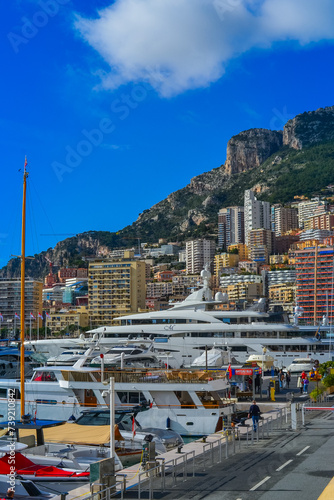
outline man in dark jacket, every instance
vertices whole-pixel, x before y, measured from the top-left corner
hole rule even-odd
[[[261,413],[258,405],[257,405],[255,400],[253,400],[253,404],[250,407],[248,415],[248,418],[252,418],[253,424],[253,428],[255,433],[257,431],[257,427],[260,415],[260,413]]]

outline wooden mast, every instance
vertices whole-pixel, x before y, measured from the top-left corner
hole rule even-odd
[[[26,180],[28,176],[28,172],[26,171],[27,163],[27,159],[25,158],[24,168],[23,183],[23,192],[22,215],[21,247],[21,298],[20,321],[20,338],[21,342],[20,357],[20,383],[21,405],[21,421],[25,411],[25,392],[24,381],[25,375],[24,371],[25,367],[24,363],[25,359],[24,343],[25,339],[25,232],[26,226],[25,222],[26,216]]]
[[[315,254],[314,273],[314,325],[318,324],[317,323],[317,265],[318,249],[318,245],[316,242],[315,247]]]

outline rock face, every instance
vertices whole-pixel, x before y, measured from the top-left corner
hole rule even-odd
[[[260,166],[265,160],[282,147],[283,141],[283,135],[281,131],[273,131],[265,129],[249,129],[251,130],[244,131],[230,139],[227,146],[227,157],[225,165],[226,174],[230,176]]]
[[[283,145],[299,150],[307,146],[321,142],[326,142],[334,139],[334,106],[324,108],[320,108],[315,111],[307,112],[303,113],[288,121],[284,127],[283,134]]]

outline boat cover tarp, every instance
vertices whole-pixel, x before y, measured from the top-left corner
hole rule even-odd
[[[60,426],[49,428],[43,430],[45,442],[70,444],[85,445],[94,445],[99,446],[110,442],[110,425],[88,426],[80,425],[73,423],[66,423]],[[31,435],[33,431],[24,429],[20,429],[19,432],[20,437]],[[115,440],[123,440],[117,425],[115,425]]]
[[[89,477],[89,472],[77,472],[66,470],[61,469],[57,467],[51,466],[45,466],[36,464],[26,457],[20,453],[16,453],[14,458],[9,454],[4,455],[0,460],[0,474],[9,474],[11,471],[12,461],[18,475],[28,475],[54,477],[73,477],[71,478],[80,477]]]

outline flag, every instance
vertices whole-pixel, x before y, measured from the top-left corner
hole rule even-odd
[[[46,318],[50,319],[50,315],[46,312],[45,311]]]
[[[15,314],[15,318],[20,319],[20,317],[16,312]]]
[[[3,316],[1,312],[0,314],[0,320],[2,323],[3,320]]]
[[[133,415],[132,420],[132,438],[133,440],[136,434],[136,425],[135,418]]]
[[[42,319],[43,319],[43,318],[42,314],[38,312],[38,317]]]
[[[35,318],[33,314],[34,313],[30,313],[30,318],[34,320],[35,320]]]
[[[27,165],[27,157],[25,156],[24,169]]]
[[[232,370],[231,365],[230,363],[227,370],[229,375],[229,379],[233,378],[232,377]]]

